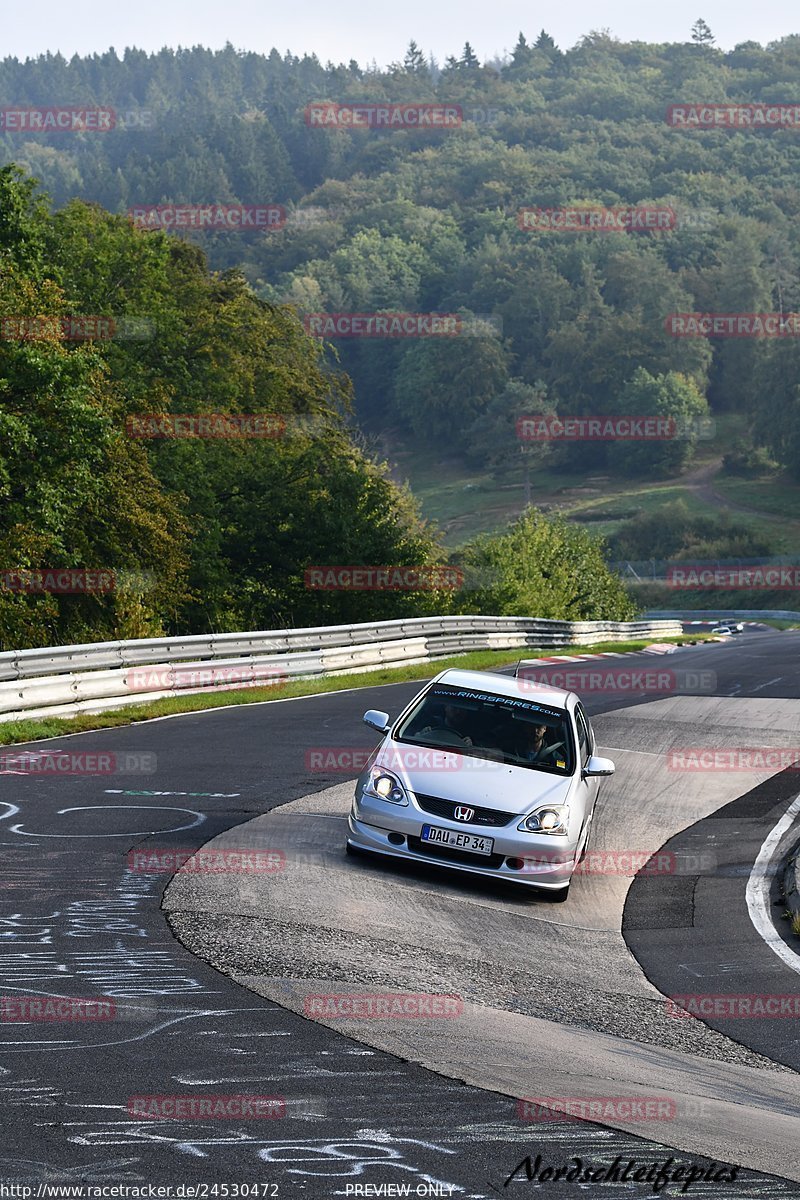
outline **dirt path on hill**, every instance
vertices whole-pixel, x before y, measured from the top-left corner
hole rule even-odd
[[[683,477],[682,485],[690,489],[697,498],[713,507],[723,507],[734,513],[753,516],[772,521],[784,521],[782,516],[735,502],[713,488],[713,482],[722,465],[722,458],[689,472]]]

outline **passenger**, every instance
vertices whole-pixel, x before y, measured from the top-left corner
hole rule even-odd
[[[517,758],[529,763],[542,762],[546,763],[551,760],[554,753],[563,747],[563,741],[550,745],[545,740],[548,726],[526,722],[515,722],[520,728],[515,737],[512,752]]]

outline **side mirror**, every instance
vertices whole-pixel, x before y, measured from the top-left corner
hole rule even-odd
[[[582,771],[582,777],[604,777],[613,775],[615,771],[615,765],[613,761],[608,759],[591,755]]]
[[[363,717],[363,721],[366,725],[380,733],[384,734],[388,732],[390,726],[389,717],[387,713],[377,710],[368,710]]]

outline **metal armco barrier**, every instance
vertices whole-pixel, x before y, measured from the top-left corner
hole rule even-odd
[[[529,648],[576,645],[590,641],[615,641],[681,635],[682,628],[679,621],[646,619],[631,622],[573,621],[509,617],[443,616],[326,627],[134,640],[4,652],[0,653],[0,722],[37,716],[68,716],[181,694],[269,686],[297,678],[370,671],[382,666],[424,663],[470,650]]]
[[[727,619],[739,621],[779,620],[800,621],[800,612],[787,610],[687,610],[649,610],[644,616],[649,619],[678,619],[686,621],[718,621],[722,623]]]

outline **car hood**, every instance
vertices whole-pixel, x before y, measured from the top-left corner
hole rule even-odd
[[[450,750],[436,750],[396,743],[388,738],[376,756],[374,765],[391,770],[410,791],[476,807],[481,807],[522,815],[539,803],[566,803],[573,777],[565,777],[533,769],[464,756]]]

